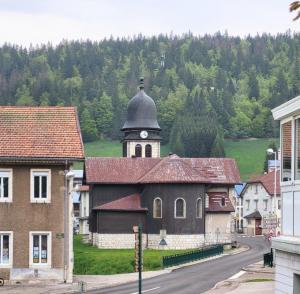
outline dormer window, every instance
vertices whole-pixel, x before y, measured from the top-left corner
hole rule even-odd
[[[51,202],[51,171],[49,170],[31,170],[31,202],[36,203],[47,203]]]
[[[12,170],[10,169],[0,169],[0,202],[12,202]]]
[[[222,197],[221,200],[221,205],[223,208],[226,204],[225,197]]]

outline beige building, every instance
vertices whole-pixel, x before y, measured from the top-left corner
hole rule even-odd
[[[71,194],[73,186],[73,174],[71,170],[73,162],[83,160],[83,148],[76,111],[74,107],[0,107],[0,123],[1,127],[0,140],[0,277],[13,280],[50,279],[54,279],[68,282],[72,281],[73,261],[72,199]]]

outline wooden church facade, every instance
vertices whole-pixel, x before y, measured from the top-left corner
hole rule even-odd
[[[231,236],[230,232],[231,214],[234,210],[230,197],[235,184],[240,182],[239,172],[235,160],[226,158],[181,158],[174,154],[160,159],[160,129],[156,119],[156,107],[154,101],[146,95],[141,84],[140,90],[137,95],[130,100],[128,107],[127,120],[122,129],[124,133],[123,144],[123,158],[87,158],[85,163],[84,182],[90,186],[90,231],[93,244],[102,248],[134,248],[134,242],[133,225],[143,224],[143,243],[146,248],[197,248],[205,243],[226,242],[230,241]],[[208,226],[206,222],[208,215],[210,217]],[[214,224],[214,215],[217,220]]]

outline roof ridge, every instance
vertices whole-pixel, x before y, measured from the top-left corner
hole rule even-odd
[[[160,158],[160,161],[158,162],[149,170],[143,175],[139,178],[137,179],[137,183],[138,183],[142,182],[143,178],[147,176],[151,171],[158,168],[158,166],[160,166],[161,165],[163,161],[164,161],[169,157],[163,157],[165,158]]]

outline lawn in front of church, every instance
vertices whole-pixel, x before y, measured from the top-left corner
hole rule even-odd
[[[134,272],[135,263],[134,258],[134,249],[100,249],[94,246],[81,243],[81,236],[78,235],[74,237],[74,274],[81,275],[105,275]],[[162,268],[162,256],[171,255],[186,252],[189,250],[153,250],[147,249],[143,251],[144,271],[158,270]]]

